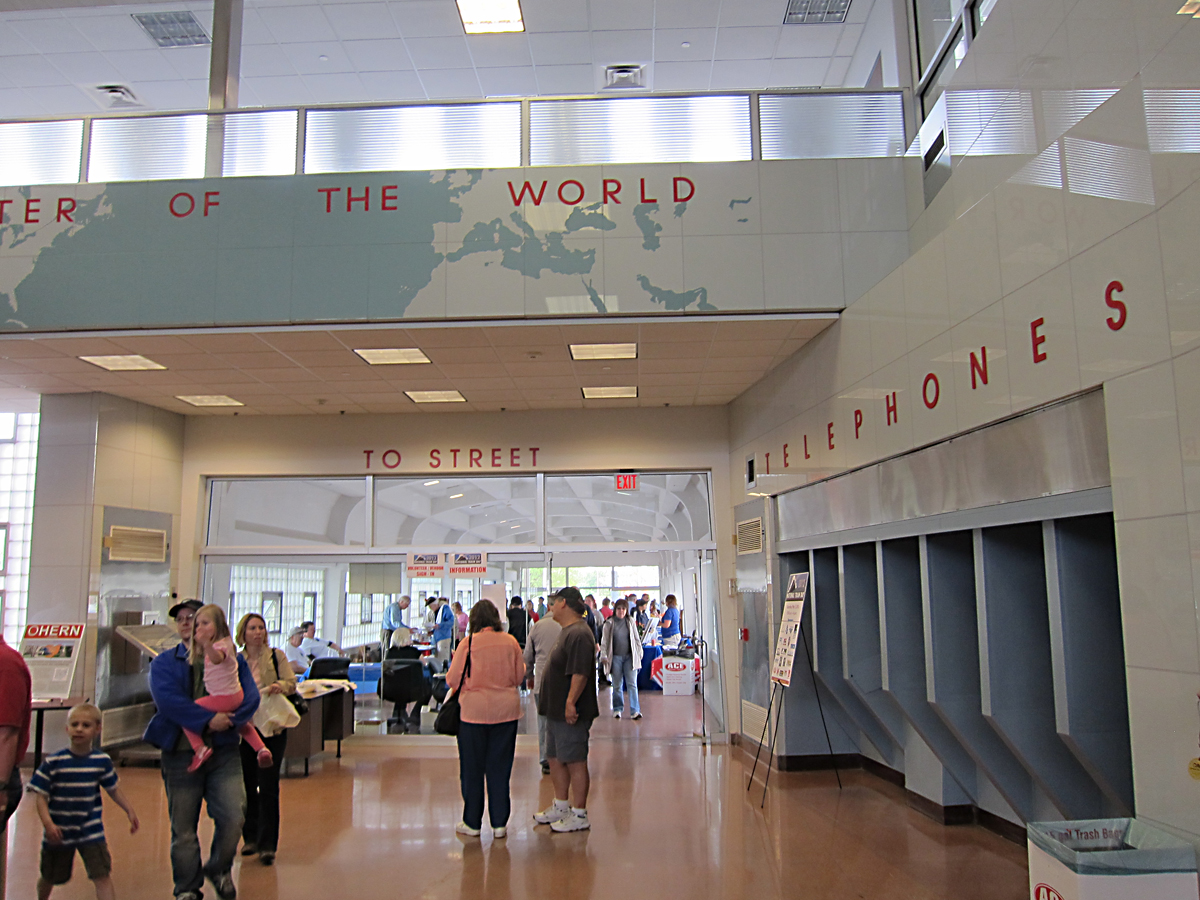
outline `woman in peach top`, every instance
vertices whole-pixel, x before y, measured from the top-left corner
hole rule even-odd
[[[503,631],[499,611],[490,601],[480,601],[472,607],[469,618],[469,637],[461,641],[453,657],[447,677],[447,684],[460,695],[461,719],[457,739],[460,761],[460,777],[464,806],[463,819],[455,829],[460,835],[477,836],[481,834],[486,780],[489,817],[495,839],[504,838],[511,809],[509,785],[514,756],[518,722],[521,717],[519,686],[524,680],[526,671],[522,651],[516,639]]]

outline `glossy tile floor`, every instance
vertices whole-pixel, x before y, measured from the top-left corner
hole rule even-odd
[[[766,808],[760,811],[761,781],[747,794],[748,761],[737,749],[682,737],[698,719],[699,701],[646,695],[642,723],[601,718],[593,728],[591,832],[559,835],[533,823],[530,815],[553,798],[549,779],[540,775],[535,737],[519,736],[512,782],[513,812],[507,840],[459,838],[452,829],[462,816],[455,745],[446,737],[358,735],[345,742],[341,761],[328,754],[308,778],[287,778],[282,788],[283,828],[277,865],[267,868],[253,860],[238,864],[234,874],[244,900],[386,896],[421,898],[624,898],[865,898],[1017,900],[1028,895],[1025,849],[975,826],[944,828],[906,806],[902,790],[860,771],[844,773],[840,792],[832,773],[772,773]],[[168,824],[160,777],[154,768],[122,768],[121,779],[143,821],[140,833],[130,837],[119,809],[105,801],[116,891],[120,900],[169,900]],[[8,898],[33,897],[41,830],[32,804],[23,802],[10,827]],[[95,896],[78,863],[74,881],[53,893],[60,900],[81,900]]]

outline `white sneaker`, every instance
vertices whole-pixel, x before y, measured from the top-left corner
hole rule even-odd
[[[566,832],[570,832],[590,829],[590,821],[586,815],[581,816],[573,812],[565,818],[551,823],[552,830],[559,833]]]
[[[633,721],[641,720],[643,717],[641,713],[637,711],[632,717]]]
[[[493,827],[493,835],[494,839],[502,839],[506,838],[507,833],[507,829],[504,825],[500,827]]]
[[[622,718],[622,715],[621,711],[615,711],[613,715],[613,718],[618,720]]]
[[[464,822],[459,822],[455,829],[456,833],[467,836],[479,836],[481,833],[481,829],[473,828],[468,825]]]
[[[551,824],[559,822],[567,818],[571,815],[570,807],[560,808],[554,804],[544,810],[534,814],[533,817],[538,824]]]

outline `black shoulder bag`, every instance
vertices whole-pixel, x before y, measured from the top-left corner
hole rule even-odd
[[[446,697],[439,711],[433,727],[438,734],[453,735],[458,735],[461,718],[461,709],[459,701],[459,697],[471,672],[471,650],[473,635],[468,638],[468,654],[461,683],[458,689]]]
[[[293,705],[297,713],[302,716],[307,712],[309,707],[308,702],[297,692],[285,695],[287,700]],[[272,661],[275,672],[276,681],[280,680],[279,670],[275,648],[270,648]]]

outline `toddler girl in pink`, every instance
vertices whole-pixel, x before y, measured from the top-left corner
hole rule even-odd
[[[195,616],[190,657],[192,664],[204,659],[204,684],[208,695],[194,702],[212,712],[233,713],[241,704],[244,697],[239,681],[237,654],[223,610],[218,606],[210,604],[201,608]],[[239,734],[257,753],[258,765],[263,768],[272,767],[273,759],[253,724],[247,721],[239,730]],[[212,749],[198,733],[184,729],[184,733],[193,748],[194,758],[187,771],[194,772],[212,755]]]

